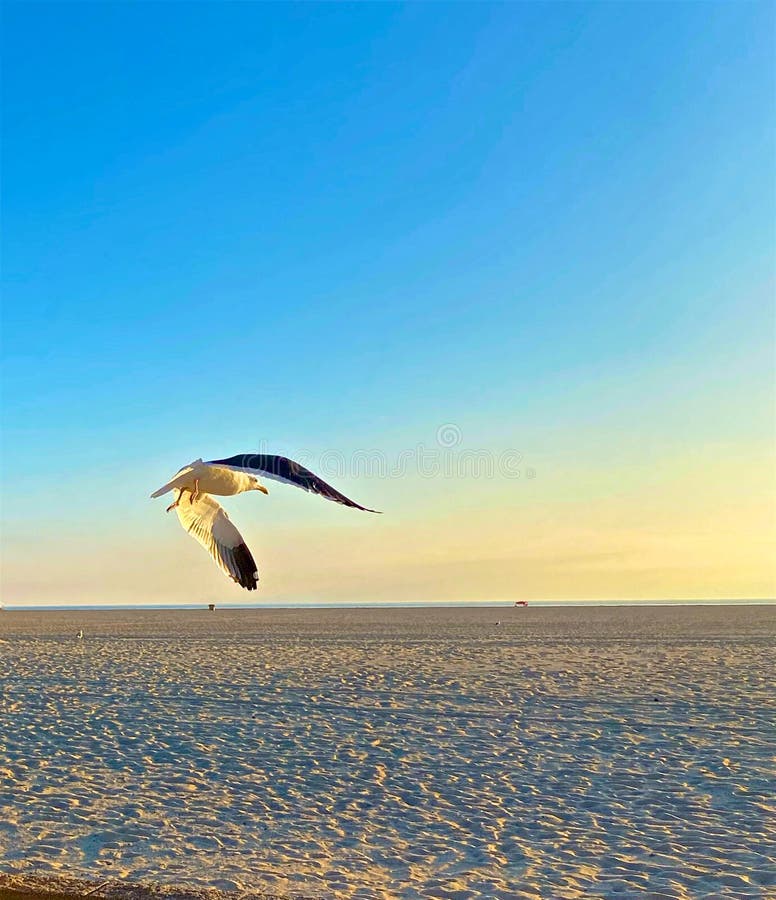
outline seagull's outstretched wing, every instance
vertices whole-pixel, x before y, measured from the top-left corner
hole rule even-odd
[[[266,477],[270,479],[294,485],[303,489],[344,505],[364,511],[377,513],[378,511],[364,507],[348,498],[302,465],[286,457],[266,454],[241,454],[225,459],[208,461],[207,465],[215,465]]]
[[[180,522],[184,529],[196,539],[210,554],[219,567],[234,581],[247,590],[256,590],[258,577],[257,567],[252,555],[239,532],[219,503],[207,494],[201,494],[195,502],[191,503],[191,494],[186,493],[175,508]]]

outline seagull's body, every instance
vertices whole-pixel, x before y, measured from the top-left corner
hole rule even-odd
[[[266,488],[261,485],[258,477],[247,472],[198,459],[178,471],[173,479],[152,494],[152,498],[158,497],[171,490],[176,489],[188,492],[195,496],[200,493],[222,496],[229,496],[252,490],[260,490],[267,494]]]
[[[172,479],[152,494],[151,498],[156,498],[172,490],[176,492],[176,499],[166,510],[175,509],[182,526],[206,549],[219,567],[234,581],[247,590],[255,590],[259,579],[256,565],[252,555],[241,535],[224,510],[212,495],[228,496],[254,490],[267,494],[269,490],[260,482],[260,476],[294,485],[344,505],[364,511],[375,512],[352,501],[303,466],[285,457],[265,454],[244,454],[219,460],[205,461],[198,459],[178,471]]]

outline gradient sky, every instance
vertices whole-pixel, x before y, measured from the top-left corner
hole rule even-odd
[[[3,30],[3,594],[6,604],[193,602],[346,602],[614,598],[759,598],[776,596],[774,428],[775,66],[772,3],[633,4],[5,4]],[[386,510],[378,519],[282,486],[225,501],[260,563],[259,598],[233,587],[149,494],[184,463],[259,449],[295,455],[360,502]],[[460,456],[475,450],[494,470],[476,472]]]

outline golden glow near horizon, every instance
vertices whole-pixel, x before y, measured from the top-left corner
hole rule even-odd
[[[732,458],[711,454],[703,461],[684,451],[648,470],[631,463],[583,470],[539,457],[534,479],[424,480],[409,476],[399,481],[363,479],[352,492],[361,498],[378,496],[387,513],[382,517],[359,515],[288,487],[275,486],[270,498],[247,496],[225,504],[254,550],[261,576],[258,595],[249,596],[225,579],[201,550],[157,504],[139,507],[131,520],[87,539],[86,523],[48,542],[43,557],[40,543],[18,534],[4,571],[3,592],[6,604],[223,603],[485,601],[517,599],[682,600],[769,599],[776,596],[775,530],[772,496],[773,470],[769,454],[755,451]]]

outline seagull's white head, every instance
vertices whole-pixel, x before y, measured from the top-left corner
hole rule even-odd
[[[262,484],[260,482],[258,478],[254,478],[254,481],[251,489],[260,491],[265,494],[269,493],[268,489]]]

